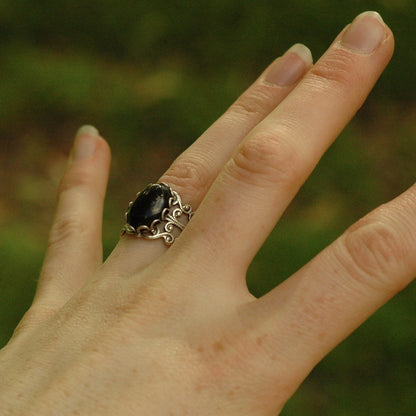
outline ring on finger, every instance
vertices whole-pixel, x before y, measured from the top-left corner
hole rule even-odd
[[[167,246],[172,245],[181,232],[185,227],[193,215],[192,207],[188,204],[183,204],[181,198],[178,193],[165,183],[148,184],[145,189],[136,194],[136,199],[130,202],[127,212],[125,214],[126,223],[122,230],[121,235],[127,234],[146,239],[152,240],[162,238]]]

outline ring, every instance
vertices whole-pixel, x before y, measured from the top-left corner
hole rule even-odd
[[[122,230],[121,235],[128,234],[147,239],[154,239],[163,238],[166,245],[171,246],[175,240],[187,224],[193,215],[192,207],[188,204],[183,204],[179,194],[173,190],[170,186],[164,183],[148,184],[145,189],[136,194],[136,199],[130,202],[125,216],[126,222]]]

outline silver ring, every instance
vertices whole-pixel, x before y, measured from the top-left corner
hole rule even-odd
[[[164,238],[164,243],[168,246],[172,245],[175,240],[187,224],[193,215],[192,207],[188,204],[183,204],[179,194],[173,190],[170,186],[164,183],[158,183],[154,184],[150,184],[142,191],[136,194],[136,199],[130,202],[127,212],[125,214],[126,223],[122,230],[121,235],[128,234],[151,240],[160,238]]]

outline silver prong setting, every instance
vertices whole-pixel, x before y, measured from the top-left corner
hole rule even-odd
[[[159,184],[149,184],[145,190],[153,186],[160,185],[168,189],[171,195],[167,203],[168,207],[162,210],[159,217],[154,220],[148,225],[138,225],[136,228],[128,223],[128,215],[133,206],[136,201],[130,201],[128,210],[125,215],[126,223],[122,230],[122,235],[127,234],[146,239],[157,239],[162,238],[166,246],[172,245],[173,243],[185,227],[193,215],[192,207],[188,204],[182,204],[182,201],[178,193],[172,190],[170,186],[164,183]],[[137,193],[137,200],[144,191]]]

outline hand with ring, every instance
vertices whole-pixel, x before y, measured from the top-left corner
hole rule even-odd
[[[412,281],[416,273],[416,190],[415,186],[361,219],[300,270],[263,297],[257,299],[247,291],[246,270],[262,244],[330,144],[359,109],[393,53],[393,35],[378,14],[369,11],[357,17],[337,37],[324,55],[313,65],[310,50],[298,43],[272,63],[245,93],[215,123],[178,158],[161,178],[134,197],[133,189],[121,239],[108,259],[102,263],[101,227],[103,202],[110,162],[110,149],[94,127],[86,126],[79,130],[60,189],[57,211],[35,298],[7,346],[0,353],[0,414],[5,416],[88,415],[195,415],[260,416],[277,414],[317,363],[376,310]]]

